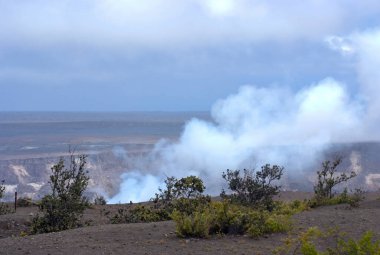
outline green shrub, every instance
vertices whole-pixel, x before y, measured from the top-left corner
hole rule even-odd
[[[273,185],[273,182],[280,180],[284,168],[279,166],[266,164],[267,165],[262,166],[261,171],[255,172],[251,170],[244,169],[242,176],[240,170],[233,171],[229,170],[221,176],[228,182],[228,187],[233,193],[229,195],[223,190],[221,194],[221,197],[243,205],[257,207],[257,208],[261,207],[267,210],[273,210],[273,196],[279,193],[280,186]]]
[[[289,237],[284,240],[284,244],[274,250],[274,254],[297,254],[301,253],[303,255],[380,255],[380,241],[373,241],[373,233],[369,231],[363,234],[359,240],[351,239],[347,239],[345,234],[334,229],[324,233],[316,227],[311,227],[306,231],[299,234],[295,237]]]
[[[342,161],[342,157],[338,157],[332,162],[328,160],[322,163],[322,169],[319,171],[317,171],[318,179],[317,183],[314,187],[314,192],[317,199],[330,199],[334,197],[333,188],[340,183],[346,182],[350,179],[356,177],[356,173],[352,171],[349,175],[344,172],[338,175],[335,174],[338,172],[338,167]]]
[[[350,239],[347,241],[340,240],[338,244],[338,248],[341,252],[341,254],[356,255],[380,255],[380,242],[378,241],[373,242],[373,233],[371,232],[367,232],[357,241],[353,240],[355,239]]]
[[[335,195],[331,198],[325,197],[319,197],[315,196],[308,201],[308,203],[309,207],[314,208],[320,206],[332,205],[343,204],[347,204],[351,206],[352,207],[358,207],[360,202],[364,199],[364,193],[365,192],[360,189],[356,189],[353,193],[349,193],[346,187],[343,192],[337,195]]]
[[[250,207],[230,203],[229,201],[223,201],[221,202],[210,202],[207,206],[199,207],[190,214],[176,210],[173,212],[172,217],[176,223],[177,235],[181,237],[203,237],[214,234],[247,234],[252,237],[256,238],[266,234],[288,231],[291,227],[290,215],[273,211],[271,212],[263,210],[256,210]],[[196,224],[202,221],[205,225],[202,228]],[[207,227],[207,231],[203,228]],[[203,234],[207,232],[207,235]]]
[[[69,168],[65,168],[65,163],[62,157],[58,163],[51,168],[52,174],[50,177],[50,184],[52,193],[44,197],[39,204],[39,209],[43,216],[38,215],[33,219],[32,226],[32,233],[38,233],[55,232],[73,228],[80,226],[80,220],[83,214],[83,212],[89,205],[87,198],[83,194],[88,184],[89,178],[85,169],[86,161],[87,156],[83,155],[76,156],[71,153]]]
[[[167,215],[170,215],[175,209],[181,212],[185,212],[189,214],[199,206],[210,202],[211,198],[202,194],[205,189],[203,182],[199,177],[193,176],[189,176],[179,179],[179,180],[173,177],[168,177],[165,181],[166,189],[159,188],[159,193],[155,193],[155,198],[151,199],[154,203],[154,208],[161,211],[165,211]]]
[[[181,237],[197,237],[204,238],[209,236],[210,232],[210,225],[212,220],[212,216],[208,210],[201,211],[197,211],[190,215],[187,215],[176,210],[174,210],[171,216],[176,223],[176,234]]]
[[[184,213],[188,215],[192,214],[192,212],[199,210],[201,210],[201,208],[208,207],[210,202],[211,202],[211,196],[206,196],[200,195],[196,198],[179,198],[173,201],[172,204],[172,208],[182,213]]]
[[[195,176],[189,176],[180,179],[175,182],[173,191],[174,191],[175,198],[188,198],[186,199],[195,198],[201,196],[205,189],[205,186],[203,185],[203,181],[199,178]]]
[[[153,222],[168,220],[169,219],[169,215],[165,214],[165,212],[160,210],[157,210],[148,206],[141,205],[137,205],[135,206],[131,206],[124,208],[120,208],[116,214],[110,218],[110,222],[113,224],[130,223]]]

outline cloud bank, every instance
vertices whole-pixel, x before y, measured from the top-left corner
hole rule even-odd
[[[248,43],[266,40],[275,40],[286,41],[300,39],[318,39],[330,33],[344,32],[354,24],[362,26],[374,17],[380,13],[380,5],[378,1],[370,0],[364,2],[352,1],[275,1],[271,2],[260,0],[189,0],[185,1],[167,0],[142,0],[138,1],[130,0],[53,0],[48,3],[44,0],[26,1],[10,1],[2,0],[0,4],[0,16],[2,20],[0,27],[0,42],[11,43],[19,43],[21,39],[28,40],[29,44],[41,45],[63,43],[91,45],[97,47],[117,46],[124,47],[157,47],[161,48],[199,46],[230,42],[241,42]]]

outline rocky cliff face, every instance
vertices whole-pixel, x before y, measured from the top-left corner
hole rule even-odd
[[[29,197],[35,199],[39,199],[49,192],[50,188],[49,183],[49,177],[51,173],[51,167],[58,162],[59,158],[57,157],[42,157],[40,158],[14,159],[6,160],[0,160],[0,167],[1,179],[5,179],[6,191],[6,199],[9,200],[13,199],[14,193],[17,190],[19,197]],[[108,196],[112,195],[116,193],[120,183],[120,175],[124,172],[128,171],[129,167],[128,161],[123,157],[116,155],[112,151],[108,152],[89,154],[87,168],[89,172],[90,180],[88,188],[88,192],[94,194],[96,193]]]

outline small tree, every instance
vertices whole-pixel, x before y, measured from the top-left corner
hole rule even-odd
[[[195,176],[189,176],[187,177],[181,178],[180,180],[176,181],[174,185],[174,189],[175,197],[179,198],[183,197],[188,199],[191,198],[195,198],[199,196],[204,192],[205,188],[201,179]]]
[[[6,181],[2,180],[0,183],[0,202],[1,201],[1,200],[4,196],[5,190],[4,182]],[[1,202],[0,203],[0,215],[5,214],[8,212],[7,208],[3,202]]]
[[[193,176],[187,176],[189,177],[184,177],[179,180],[174,177],[168,177],[165,181],[166,189],[159,188],[159,194],[158,192],[153,200],[157,209],[161,209],[169,217],[173,210],[183,211],[190,212],[202,204],[208,204],[211,200],[209,196],[204,196],[203,193],[205,189],[203,182],[199,177]]]
[[[254,172],[253,170],[244,169],[242,177],[240,170],[233,171],[229,170],[221,176],[228,182],[228,188],[234,193],[227,195],[224,190],[222,192],[220,197],[231,199],[231,201],[251,206],[260,207],[270,210],[273,208],[273,196],[279,193],[280,186],[273,185],[273,182],[280,179],[283,174],[284,167],[267,164],[261,167],[261,171]]]
[[[5,191],[4,181],[5,182],[3,179],[0,183],[0,199],[2,199],[4,195]]]
[[[314,187],[315,196],[319,199],[331,199],[334,195],[332,191],[335,186],[339,184],[347,181],[352,178],[356,177],[356,173],[352,171],[349,175],[344,172],[337,175],[338,167],[342,161],[342,157],[338,157],[332,162],[328,160],[322,163],[322,169],[319,171],[317,171],[318,179],[317,183]]]
[[[39,209],[43,212],[43,216],[38,215],[33,219],[32,232],[36,233],[53,232],[60,231],[77,227],[84,210],[89,206],[88,199],[83,194],[88,184],[89,178],[85,169],[87,155],[82,155],[76,156],[71,152],[70,159],[70,163],[69,168],[65,168],[65,162],[63,158],[60,159],[58,163],[51,168],[52,174],[50,177],[51,194],[44,197],[39,205]]]

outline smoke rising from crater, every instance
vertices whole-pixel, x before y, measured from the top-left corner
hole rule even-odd
[[[346,85],[332,78],[325,78],[298,91],[278,86],[271,87],[243,86],[237,93],[215,103],[211,112],[213,122],[194,119],[186,124],[178,142],[172,143],[163,141],[158,143],[147,159],[146,169],[136,169],[122,175],[123,181],[119,193],[108,202],[112,203],[149,200],[167,175],[179,177],[190,175],[197,175],[203,178],[210,194],[219,194],[221,187],[221,173],[227,169],[248,168],[257,168],[266,163],[276,164],[285,166],[288,179],[296,181],[305,176],[303,171],[315,163],[332,143],[361,141],[379,139],[379,133],[376,128],[380,122],[379,114],[380,104],[377,99],[380,94],[380,75],[377,69],[380,64],[380,31],[370,31],[360,34],[353,34],[346,38],[332,37],[327,40],[332,49],[341,51],[356,64],[360,87],[357,94],[352,94]]]

